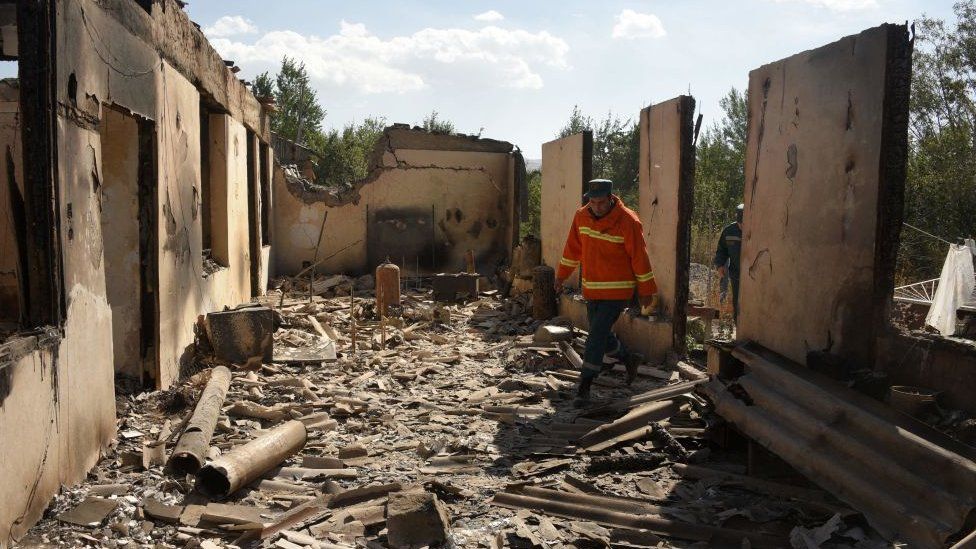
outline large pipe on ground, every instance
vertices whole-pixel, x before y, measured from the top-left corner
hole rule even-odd
[[[210,379],[202,392],[195,409],[170,458],[168,464],[171,469],[183,474],[194,474],[202,467],[209,452],[209,447],[212,436],[231,381],[231,372],[226,366],[217,366],[211,370]]]
[[[306,429],[302,421],[292,420],[281,424],[253,440],[232,450],[199,470],[196,476],[196,487],[199,492],[212,498],[224,498],[251,482],[257,479],[292,455],[299,451],[305,444],[307,435]]]

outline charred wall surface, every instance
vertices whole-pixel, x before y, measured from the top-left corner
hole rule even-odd
[[[510,143],[464,136],[435,134],[396,126],[387,129],[377,145],[367,178],[344,189],[332,189],[316,185],[292,169],[275,170],[276,203],[273,223],[276,236],[274,262],[278,274],[296,274],[306,266],[320,261],[317,272],[369,273],[387,258],[403,266],[408,273],[456,272],[464,268],[464,253],[473,249],[478,270],[488,274],[508,259],[517,224],[515,196],[515,156],[519,154]]]
[[[897,244],[904,179],[908,83],[911,46],[904,26],[885,25],[751,71],[749,83],[749,124],[745,174],[745,203],[738,338],[756,342],[802,364],[810,351],[829,351],[861,366],[873,366],[877,338],[883,329],[885,303],[892,290],[893,251]]]
[[[71,485],[83,477],[115,435],[114,374],[141,375],[146,387],[166,388],[189,358],[196,315],[248,299],[255,289],[248,275],[255,257],[248,250],[246,161],[261,157],[247,152],[245,135],[250,130],[264,144],[270,138],[265,110],[227,67],[175,0],[157,0],[144,7],[127,0],[49,0],[18,3],[19,56],[21,108],[26,244],[28,319],[19,335],[0,344],[0,433],[16,433],[16,444],[0,444],[0,474],[9,481],[0,486],[0,546],[7,546],[35,522],[60,485]],[[203,100],[223,114],[228,129],[220,161],[230,179],[225,188],[231,246],[245,251],[216,272],[204,272],[201,241],[200,104]],[[139,239],[136,256],[114,257],[105,248],[118,245],[112,223],[122,223],[115,209],[122,202],[139,217],[126,227],[128,242]],[[117,341],[113,322],[126,315],[143,330],[138,350],[124,336]],[[132,292],[109,292],[109,288],[137,272],[139,281]],[[128,131],[122,140],[106,119],[112,113]],[[138,313],[118,306],[139,300]],[[113,352],[118,345],[131,354]]]
[[[693,117],[696,101],[691,96],[682,96],[644,109],[640,113],[639,213],[649,256],[661,298],[661,321],[671,323],[672,342],[664,345],[680,352],[685,348],[686,309],[689,289],[690,234],[694,187],[694,170]]]

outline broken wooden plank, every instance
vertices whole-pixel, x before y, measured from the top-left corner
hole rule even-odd
[[[523,508],[571,519],[583,519],[607,525],[646,530],[656,533],[695,541],[741,543],[746,540],[754,547],[763,547],[776,548],[788,546],[790,542],[782,537],[765,535],[752,532],[684,522],[647,515],[614,510],[599,506],[574,503],[562,500],[566,492],[555,492],[559,499],[549,499],[505,492],[498,492],[492,500],[492,504],[515,509]]]
[[[579,438],[577,444],[587,452],[596,452],[605,449],[621,441],[631,440],[636,436],[640,436],[648,427],[649,423],[666,419],[679,412],[684,406],[675,400],[669,400],[660,402],[653,402],[639,406],[612,423],[600,426]]]

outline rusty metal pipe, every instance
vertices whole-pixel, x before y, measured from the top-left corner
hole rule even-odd
[[[217,366],[211,370],[210,379],[201,394],[193,413],[171,455],[168,464],[171,469],[185,475],[196,473],[204,464],[209,451],[210,442],[231,381],[231,372],[226,366]]]
[[[788,541],[784,538],[712,526],[687,523],[653,516],[633,514],[604,508],[598,505],[587,505],[558,500],[501,492],[494,496],[492,503],[501,507],[531,509],[566,518],[591,520],[598,523],[635,529],[644,529],[659,534],[695,541],[721,541],[740,543],[747,538],[753,547],[766,547],[775,548],[788,546]]]
[[[224,498],[251,482],[257,479],[292,455],[299,451],[305,444],[307,436],[306,428],[301,421],[293,420],[281,424],[253,440],[232,450],[227,454],[201,468],[196,474],[196,489],[208,497]]]

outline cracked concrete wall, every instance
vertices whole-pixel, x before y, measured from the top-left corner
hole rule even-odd
[[[848,359],[857,366],[871,367],[886,295],[890,296],[904,180],[904,146],[906,139],[907,97],[910,69],[898,68],[897,63],[911,62],[905,26],[885,25],[764,66],[749,73],[749,124],[745,174],[745,206],[738,339],[755,341],[803,365],[809,351],[826,350]]]
[[[15,79],[0,81],[0,322],[17,323],[20,316],[18,270],[18,249],[14,229],[14,214],[11,201],[11,183],[16,186],[18,192],[22,198],[24,190],[21,163],[19,100],[19,87]],[[14,181],[9,180],[12,173]]]
[[[668,324],[666,339],[653,342],[654,358],[661,358],[668,348],[682,353],[685,348],[686,309],[688,297],[688,273],[690,257],[690,226],[693,201],[694,173],[693,116],[696,102],[689,95],[680,97],[642,109],[639,118],[640,140],[639,167],[639,215],[642,223],[647,250],[661,297],[661,313],[655,321]]]
[[[395,263],[404,263],[404,275],[416,273],[418,262],[421,273],[456,272],[464,268],[464,255],[468,249],[475,251],[477,269],[483,273],[493,273],[496,265],[509,259],[514,221],[514,176],[509,143],[493,142],[489,145],[464,137],[439,135],[411,130],[388,129],[378,148],[378,157],[370,176],[339,198],[329,197],[323,192],[305,191],[287,183],[284,172],[277,168],[274,180],[274,263],[277,274],[294,274],[315,260],[318,245],[318,259],[329,258],[316,268],[317,272],[358,274],[369,273],[388,257]],[[469,150],[450,150],[464,147]]]
[[[50,0],[57,15],[54,77],[58,115],[55,122],[57,164],[55,171],[65,308],[64,324],[52,328],[42,345],[31,336],[18,336],[0,344],[0,434],[16,433],[16,444],[0,444],[0,506],[0,548],[11,544],[35,522],[59,487],[80,481],[115,437],[114,346],[132,344],[114,339],[109,295],[111,254],[107,254],[101,211],[114,201],[105,195],[101,131],[108,105],[155,128],[151,143],[155,157],[155,177],[140,182],[154,189],[158,226],[151,247],[158,250],[157,333],[150,334],[158,370],[152,373],[158,387],[165,388],[177,377],[181,365],[189,356],[197,315],[250,299],[251,290],[249,274],[245,135],[249,128],[265,143],[269,138],[267,114],[226,66],[174,0],[154,2],[151,15],[129,0]],[[200,200],[199,105],[201,95],[227,113],[228,152],[222,160],[231,176],[226,187],[230,245],[243,254],[231,257],[230,266],[206,277],[202,276]],[[5,112],[0,101],[0,127]]]

